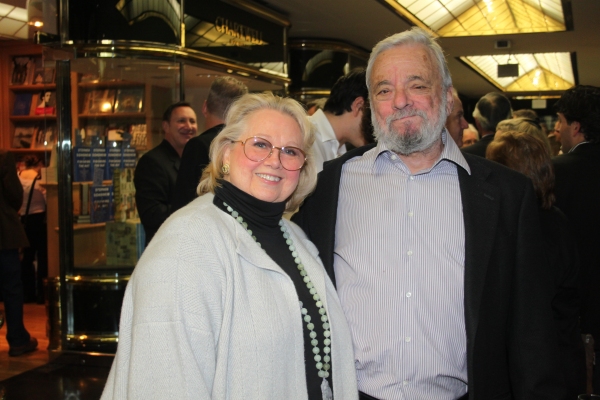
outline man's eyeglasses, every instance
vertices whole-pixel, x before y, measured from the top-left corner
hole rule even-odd
[[[299,148],[290,146],[280,147],[273,146],[268,140],[255,136],[254,136],[242,141],[232,141],[233,143],[240,142],[243,146],[245,156],[251,161],[258,162],[265,160],[271,155],[274,149],[279,150],[279,159],[283,168],[290,171],[295,171],[301,169],[305,163],[306,159],[306,154]]]

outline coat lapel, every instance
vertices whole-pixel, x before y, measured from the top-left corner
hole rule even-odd
[[[478,157],[465,154],[465,158],[471,167],[472,174],[470,176],[463,168],[458,168],[465,228],[465,288],[464,292],[465,318],[467,337],[472,346],[477,329],[479,312],[487,270],[493,247],[494,237],[498,221],[501,194],[499,189],[486,181],[488,176],[492,171],[483,164],[477,161]]]

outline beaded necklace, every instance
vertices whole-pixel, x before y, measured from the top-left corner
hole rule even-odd
[[[314,300],[319,312],[323,328],[323,356],[321,356],[321,350],[318,345],[317,334],[314,330],[314,324],[311,317],[301,301],[299,301],[302,317],[306,324],[313,348],[314,358],[319,377],[323,378],[321,385],[322,396],[323,400],[329,400],[333,399],[333,394],[331,388],[327,379],[330,375],[330,367],[331,337],[330,326],[327,314],[319,295],[302,263],[289,232],[283,221],[279,220],[279,225],[294,260],[301,276]],[[248,228],[248,224],[244,220],[241,215],[226,203],[223,203],[227,210],[248,233],[261,248],[261,244]]]

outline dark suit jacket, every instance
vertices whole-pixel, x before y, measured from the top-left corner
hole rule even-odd
[[[556,206],[568,217],[578,248],[581,263],[580,272],[582,281],[581,302],[581,325],[582,333],[590,333],[594,336],[597,350],[600,350],[600,144],[587,143],[579,146],[569,153],[554,158]]]
[[[550,307],[553,286],[543,254],[537,204],[531,183],[527,178],[496,163],[467,154],[465,158],[470,165],[472,176],[458,166],[459,185],[461,190],[465,228],[465,318],[466,326],[469,400],[544,400],[564,398],[563,379],[558,370],[556,336]],[[316,190],[306,201],[293,220],[301,226],[319,250],[321,258],[330,276],[334,279],[334,248],[339,186],[343,163],[352,157],[361,155],[374,146],[364,146],[328,163],[320,175]]]
[[[173,205],[173,212],[186,205],[197,197],[196,190],[203,171],[210,161],[209,156],[209,150],[213,139],[218,135],[225,125],[221,124],[207,130],[198,136],[189,140],[184,149],[182,156],[174,194]]]
[[[172,205],[174,190],[180,163],[179,155],[169,142],[163,140],[159,145],[140,158],[136,167],[134,177],[134,183],[136,190],[136,203],[146,237],[146,244],[148,244],[162,223],[168,218],[172,211]]]
[[[487,135],[482,138],[473,144],[461,149],[462,152],[465,153],[479,156],[485,158],[488,145],[493,141],[495,135]]]
[[[17,174],[15,159],[12,154],[0,149],[0,250],[10,250],[22,247],[28,247],[29,243],[19,217],[18,212],[22,206],[23,198],[23,188]]]

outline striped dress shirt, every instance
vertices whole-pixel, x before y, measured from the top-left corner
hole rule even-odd
[[[456,145],[444,131],[442,138],[444,145],[441,156],[432,168],[412,174],[400,158],[380,143],[373,149],[344,163],[340,185],[334,257],[334,266],[338,292],[353,338],[359,390],[379,399],[448,400],[459,398],[467,392],[466,335],[464,313],[464,286],[465,232],[457,168],[463,168],[470,174],[469,166]]]

